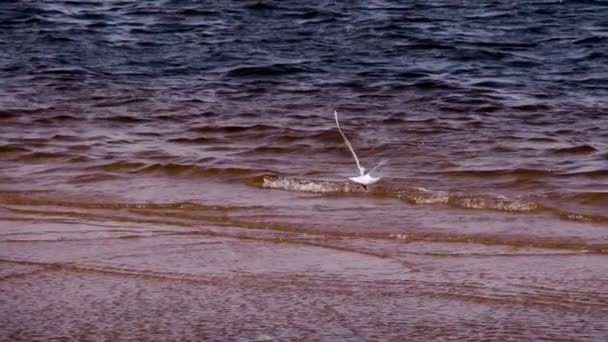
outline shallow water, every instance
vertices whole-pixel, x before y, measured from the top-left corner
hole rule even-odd
[[[388,1],[238,2],[104,1],[0,3],[0,282],[6,326],[0,339],[86,338],[314,339],[552,339],[603,340],[608,336],[606,259],[608,251],[608,20],[608,7],[601,1],[496,2],[487,5],[438,1],[399,4]],[[339,110],[342,126],[367,168],[386,158],[379,172],[384,179],[365,190],[346,181],[357,169],[334,125],[333,109]]]

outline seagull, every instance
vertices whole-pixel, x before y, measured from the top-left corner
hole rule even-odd
[[[367,190],[367,185],[370,185],[380,180],[380,177],[373,177],[370,173],[380,166],[384,164],[384,161],[381,162],[376,166],[367,172],[365,168],[361,166],[360,162],[350,142],[345,135],[341,129],[338,119],[338,115],[337,111],[334,111],[335,119],[338,130],[348,148],[352,154],[355,160],[357,167],[359,171],[359,176],[353,177],[349,177],[350,180],[363,186],[364,189]]]

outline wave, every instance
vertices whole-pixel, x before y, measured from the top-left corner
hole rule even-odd
[[[388,236],[394,240],[415,241],[443,242],[458,243],[474,243],[488,245],[499,245],[517,247],[529,247],[538,248],[557,249],[597,253],[608,254],[608,245],[604,244],[590,244],[585,242],[573,240],[533,239],[513,237],[505,237],[486,234],[468,234],[428,232],[419,232],[414,231],[405,233],[393,233]]]
[[[587,44],[591,45],[596,44],[605,44],[607,40],[608,42],[608,37],[600,36],[590,36],[592,37],[587,37],[578,39],[573,42],[572,44],[578,44],[576,45],[583,44]]]
[[[543,116],[541,113],[550,109],[548,105],[537,103],[533,103],[535,104],[527,104],[515,105],[510,108],[512,108],[519,111],[533,113],[532,116],[527,117],[525,118],[531,119],[538,118],[542,118]]]
[[[0,145],[0,154],[10,154],[15,153],[26,152],[30,151],[28,149],[13,145]]]
[[[595,192],[586,192],[578,193],[574,195],[571,196],[572,198],[584,203],[601,203],[606,202],[608,205],[608,192],[602,191],[599,191]]]
[[[460,194],[449,195],[448,204],[462,208],[473,209],[487,209],[512,212],[530,212],[535,211],[541,208],[540,204],[531,201],[510,199],[505,197],[497,197],[461,194]]]
[[[136,117],[123,115],[115,115],[117,116],[103,117],[99,118],[99,120],[118,123],[126,123],[124,124],[131,123],[141,123],[146,122],[149,120]]]
[[[78,137],[73,135],[61,134],[55,134],[51,139],[51,140],[56,141],[74,142],[78,142],[82,139]]]
[[[368,193],[373,196],[396,198],[414,204],[445,204],[463,208],[474,209],[488,209],[504,211],[533,211],[539,208],[536,203],[517,200],[511,200],[504,197],[495,197],[474,195],[470,195],[462,193],[452,193],[444,191],[437,191],[426,189],[421,187],[405,186],[398,186],[374,185],[368,187],[369,191],[358,184],[351,182],[342,182],[296,178],[292,178],[273,175],[268,176],[263,176],[261,186],[267,188],[279,189],[291,191],[297,191],[327,193]]]
[[[211,143],[215,143],[223,141],[221,139],[206,137],[198,137],[196,138],[190,138],[192,139],[184,138],[178,138],[168,139],[167,141],[169,142],[181,144],[192,144],[196,145],[201,144],[201,145]]]
[[[608,222],[608,215],[591,214],[585,213],[580,213],[564,210],[557,208],[547,207],[547,210],[553,213],[558,217],[562,219],[570,220],[574,221],[596,223],[603,223]]]
[[[96,166],[94,168],[96,169],[112,171],[127,170],[131,170],[140,168],[144,166],[146,164],[138,162],[134,162],[116,161],[118,162],[114,162]]]
[[[245,151],[234,154],[237,155],[241,155],[245,156],[253,154],[259,155],[263,154],[267,154],[275,156],[279,154],[289,154],[294,152],[298,149],[296,148],[299,147],[306,149],[311,147],[303,144],[299,146],[285,147],[279,146],[262,146],[252,147]]]
[[[209,176],[219,175],[242,176],[246,176],[255,171],[250,169],[240,168],[226,168],[204,167],[192,164],[162,163],[158,163],[154,164],[150,164],[135,171],[138,173],[156,173],[179,174],[185,173]]]
[[[481,169],[477,170],[450,170],[438,172],[438,173],[452,176],[471,177],[497,177],[506,176],[529,177],[577,177],[603,177],[608,176],[608,170],[602,169],[590,169],[582,171],[562,172],[552,170],[525,168],[514,168],[512,169],[489,169],[485,170]],[[583,147],[576,152],[573,150],[560,153],[586,153],[587,148]]]
[[[448,44],[438,42],[431,40],[426,40],[417,43],[409,44],[411,45],[406,45],[408,49],[417,50],[457,50],[452,46]]]
[[[277,63],[277,64],[266,65],[262,66],[247,66],[237,67],[232,69],[226,73],[226,76],[231,77],[267,77],[282,76],[303,73],[308,73],[312,71],[307,68],[291,64],[281,64]]]
[[[86,174],[73,177],[72,176],[71,182],[74,183],[88,183],[105,181],[117,179],[119,177],[118,176],[105,173],[95,173],[91,174]]]
[[[257,2],[253,2],[245,4],[244,7],[250,10],[272,10],[277,9],[279,8],[275,6],[261,1],[255,1]]]
[[[37,114],[43,114],[50,110],[55,108],[50,107],[48,108],[34,108],[28,109],[24,108],[16,109],[0,109],[0,120],[5,119],[13,119],[25,116],[33,116]]]
[[[184,144],[194,144],[217,143],[232,141],[232,137],[227,139],[228,134],[238,139],[241,135],[249,141],[259,139],[263,139],[266,144],[271,143],[279,143],[282,151],[286,151],[290,148],[294,148],[294,142],[297,146],[310,141],[320,143],[320,146],[325,146],[329,143],[338,143],[342,141],[335,128],[310,130],[275,126],[263,124],[258,124],[249,126],[245,125],[209,126],[202,126],[190,128],[189,131],[195,133],[197,136],[189,137],[172,138],[166,141]],[[285,143],[290,143],[288,147]]]
[[[233,210],[241,210],[258,209],[261,207],[255,206],[240,206],[228,205],[208,204],[203,202],[185,201],[158,203],[144,202],[146,203],[132,202],[88,202],[79,200],[77,201],[65,200],[60,196],[52,197],[44,193],[38,194],[38,192],[4,191],[0,191],[0,204],[7,205],[49,206],[68,207],[82,209],[109,209],[113,210],[128,209],[157,210],[168,210],[177,209],[197,211],[202,210],[224,211]]]
[[[73,155],[64,153],[48,152],[32,152],[19,156],[19,160],[28,161],[33,161],[53,159],[66,159],[71,158],[76,156]]]
[[[237,125],[217,126],[201,126],[190,128],[189,131],[200,133],[222,133],[226,134],[235,133],[241,133],[245,132],[249,133],[255,131],[260,131],[279,130],[283,128],[270,125],[257,124],[248,126],[245,125],[241,126]]]
[[[217,13],[213,11],[203,9],[195,8],[188,8],[180,10],[179,9],[178,15],[181,16],[193,17],[200,16],[207,16],[216,15]]]
[[[498,196],[460,192],[452,192],[431,190],[420,187],[397,185],[385,185],[379,184],[368,186],[368,190],[358,184],[349,182],[295,178],[273,175],[266,175],[258,178],[251,179],[249,183],[266,188],[293,191],[321,193],[328,193],[367,194],[371,196],[392,198],[419,205],[444,205],[466,209],[488,210],[517,213],[548,212],[563,219],[586,222],[608,222],[608,215],[602,215],[574,212],[550,206],[538,201],[519,198],[510,198],[503,196]],[[607,195],[603,192],[598,198],[605,200]]]
[[[583,145],[579,145],[565,148],[559,148],[554,150],[553,153],[556,154],[588,154],[593,153],[598,151],[599,150],[594,147],[590,145],[584,144]]]
[[[19,117],[19,114],[17,113],[5,110],[0,110],[0,120],[3,120],[14,119]]]
[[[78,117],[65,114],[58,114],[60,115],[48,116],[42,117],[34,119],[34,122],[44,124],[62,123],[72,121],[77,121],[81,120]]]
[[[551,175],[555,173],[550,170],[537,169],[523,168],[516,168],[512,169],[499,169],[477,170],[460,170],[446,171],[442,173],[457,176],[467,176],[484,177],[507,176],[534,176]]]
[[[571,176],[584,176],[593,178],[596,177],[608,177],[608,169],[596,169],[594,170],[571,172],[564,175]]]
[[[127,171],[131,173],[142,174],[156,174],[205,176],[204,177],[214,176],[222,178],[237,179],[243,179],[270,172],[267,170],[233,167],[205,167],[195,164],[163,163],[157,163],[149,164],[138,162],[132,162],[119,161],[91,167],[91,169],[105,171]]]
[[[270,175],[259,178],[255,178],[251,179],[251,183],[260,185],[265,188],[278,189],[292,191],[312,192],[321,193],[364,193],[367,191],[361,186],[351,182],[340,182],[317,180],[312,180],[300,178],[292,178]]]
[[[424,78],[420,80],[413,83],[413,87],[426,90],[456,90],[461,87],[454,82],[445,81],[447,80],[437,79]]]

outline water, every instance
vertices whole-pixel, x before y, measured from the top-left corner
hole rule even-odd
[[[0,3],[0,277],[4,327],[0,339],[58,337],[270,340],[299,339],[551,339],[604,340],[608,335],[607,312],[608,193],[608,8],[603,1],[470,2],[317,1],[302,4],[294,1],[141,2],[27,1]],[[383,180],[366,190],[346,181],[358,171],[333,122],[333,109],[339,110],[343,128],[366,166],[389,159],[380,170]]]

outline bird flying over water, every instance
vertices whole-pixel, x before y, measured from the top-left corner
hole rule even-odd
[[[359,172],[359,176],[349,177],[349,179],[356,183],[361,184],[365,190],[367,189],[367,185],[373,184],[380,180],[380,177],[373,177],[370,173],[380,166],[384,164],[383,161],[369,171],[366,172],[365,168],[361,166],[360,162],[350,142],[342,131],[339,123],[337,111],[334,111],[335,119],[338,130],[348,148],[352,154],[356,163]]]

